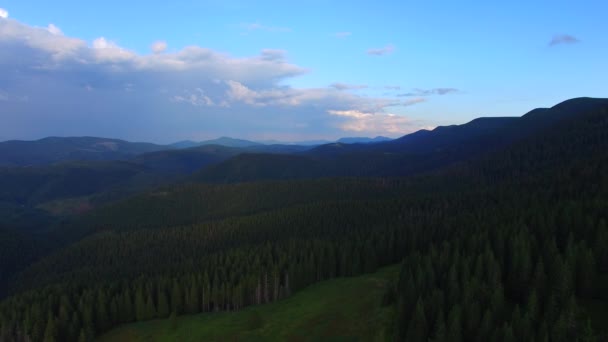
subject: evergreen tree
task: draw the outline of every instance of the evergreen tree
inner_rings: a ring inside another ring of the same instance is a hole
[[[416,342],[421,341],[427,341],[428,328],[425,314],[424,310],[424,306],[423,302],[421,298],[419,298],[416,305],[415,310],[409,325],[407,336],[406,340]]]

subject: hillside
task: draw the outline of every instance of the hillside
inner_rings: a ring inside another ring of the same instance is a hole
[[[232,182],[277,179],[294,179],[326,177],[402,177],[432,171],[447,166],[491,154],[530,136],[542,134],[561,122],[572,120],[587,113],[608,109],[608,99],[579,98],[566,101],[548,109],[536,109],[520,117],[500,118],[479,118],[465,124],[438,127],[431,131],[422,130],[391,141],[372,144],[351,144],[335,143],[319,146],[305,153],[291,156],[255,155],[241,155],[203,170],[194,176],[196,180],[212,182]]]
[[[36,211],[42,210],[53,215],[69,215],[86,211],[95,206],[118,199],[164,184],[180,181],[199,169],[224,161],[232,157],[252,151],[281,154],[299,153],[307,148],[299,146],[275,145],[263,145],[247,148],[235,148],[216,145],[208,145],[186,149],[158,151],[140,154],[125,161],[119,160],[97,161],[65,161],[49,165],[0,167],[0,209],[7,212],[6,216],[22,216],[18,212],[26,211],[35,217]],[[17,226],[21,225],[17,220],[0,220],[0,225],[4,221],[8,224],[12,222]],[[35,226],[35,220],[28,220]]]
[[[122,326],[100,337],[98,341],[134,342],[139,341],[282,341],[290,340],[309,341],[348,339],[375,341],[389,341],[393,312],[391,306],[387,305],[385,296],[394,282],[398,270],[396,266],[391,266],[374,273],[356,277],[332,279],[309,286],[291,297],[277,302],[258,306],[231,313],[210,313],[191,316],[180,316],[174,319],[159,320]]]
[[[148,143],[136,143],[115,139],[88,137],[49,137],[34,141],[21,141],[15,140],[0,142],[0,166],[22,166],[45,165],[65,161],[91,161],[124,160],[143,153],[169,149],[170,147]]]
[[[7,283],[12,295],[0,303],[0,336],[32,338],[37,341],[49,336],[65,341],[101,334],[122,324],[165,318],[173,312],[179,315],[225,311],[250,310],[262,304],[280,303],[319,281],[372,272],[383,266],[401,262],[395,293],[387,302],[395,313],[390,339],[421,340],[456,336],[464,340],[571,340],[579,336],[603,338],[601,308],[606,301],[608,269],[606,199],[608,190],[608,111],[605,100],[577,99],[546,110],[535,111],[514,122],[529,120],[531,129],[523,133],[502,122],[492,136],[511,131],[512,141],[443,165],[447,152],[410,154],[408,166],[370,150],[346,153],[333,159],[352,163],[339,166],[369,171],[421,170],[415,175],[399,178],[353,179],[323,179],[323,171],[315,174],[316,180],[289,180],[289,172],[304,175],[305,162],[284,170],[275,164],[241,164],[234,181],[269,175],[268,180],[237,184],[182,184],[152,191],[92,211],[73,224],[56,226],[53,235],[83,234],[32,263]],[[301,155],[267,155],[243,154],[230,160],[254,159],[314,161],[317,170],[336,172],[346,168],[326,169],[329,156]],[[483,120],[471,123],[479,141],[487,141],[489,125]],[[472,144],[450,133],[452,152]],[[47,317],[29,321],[24,317]]]

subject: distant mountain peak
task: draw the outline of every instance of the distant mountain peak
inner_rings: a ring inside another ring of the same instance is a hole
[[[338,139],[336,142],[341,143],[349,144],[358,143],[368,144],[369,143],[375,143],[389,141],[394,139],[382,136],[377,136],[373,138],[365,137],[346,137]]]

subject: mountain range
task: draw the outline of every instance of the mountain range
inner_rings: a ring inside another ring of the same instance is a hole
[[[606,199],[608,195],[608,99],[576,98],[551,107],[533,110],[520,117],[482,117],[461,125],[422,130],[390,141],[355,143],[334,142],[320,146],[254,144],[240,148],[215,145],[155,150],[156,145],[137,146],[148,151],[136,154],[134,147],[90,140],[88,146],[71,142],[67,150],[84,148],[89,153],[106,153],[110,148],[120,160],[67,160],[64,153],[52,155],[37,165],[0,167],[0,340],[89,340],[122,324],[127,333],[136,322],[168,319],[175,323],[176,316],[223,311],[228,317],[233,311],[250,310],[252,322],[238,323],[248,327],[247,334],[261,332],[269,323],[255,314],[257,304],[289,306],[290,295],[318,282],[343,276],[346,283],[350,277],[376,271],[380,266],[397,265],[400,274],[387,286],[381,303],[365,303],[365,307],[384,307],[382,336],[389,340],[428,340],[428,337],[457,336],[461,340],[605,340],[608,336],[604,323],[608,314],[608,228],[606,228]],[[348,317],[328,318],[328,322],[349,322]],[[90,143],[105,152],[90,152]],[[325,327],[334,334],[334,324]]]
[[[0,142],[0,166],[37,166],[68,161],[94,161],[129,160],[142,154],[159,151],[169,151],[179,149],[187,149],[211,145],[225,147],[245,149],[249,151],[271,152],[280,151],[299,151],[330,142],[328,141],[305,141],[293,143],[288,143],[276,141],[257,142],[227,137],[222,137],[215,139],[197,142],[188,140],[182,141],[167,145],[162,145],[150,143],[132,142],[116,139],[97,137],[50,137],[32,141],[12,140]],[[373,138],[360,137],[352,138],[340,138],[337,142],[349,144],[360,143],[375,143],[392,139],[380,136]]]
[[[178,181],[215,182],[231,182],[298,179],[329,177],[400,177],[432,171],[452,164],[467,161],[503,148],[549,129],[563,120],[574,119],[581,113],[606,108],[608,99],[579,98],[566,101],[551,108],[533,110],[521,117],[495,117],[479,118],[461,125],[441,126],[431,130],[421,130],[393,140],[381,137],[373,138],[347,138],[342,141],[318,146],[284,145],[269,145],[228,138],[222,138],[205,142],[200,146],[179,149],[158,145],[100,138],[49,138],[31,142],[12,141],[0,143],[0,192],[0,200],[7,211],[28,212],[28,208],[37,212],[42,208],[52,208],[54,212],[68,213],[82,210],[156,186]],[[239,147],[224,146],[219,144],[238,145]]]

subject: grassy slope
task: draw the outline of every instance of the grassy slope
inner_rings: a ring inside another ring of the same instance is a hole
[[[386,330],[392,317],[392,306],[381,306],[382,298],[387,288],[397,274],[399,266],[391,266],[382,269],[376,273],[350,278],[340,278],[322,282],[311,286],[284,300],[269,304],[250,307],[238,312],[212,313],[178,317],[175,319],[157,320],[132,324],[120,327],[101,337],[99,341],[184,341],[331,341],[388,341]]]

